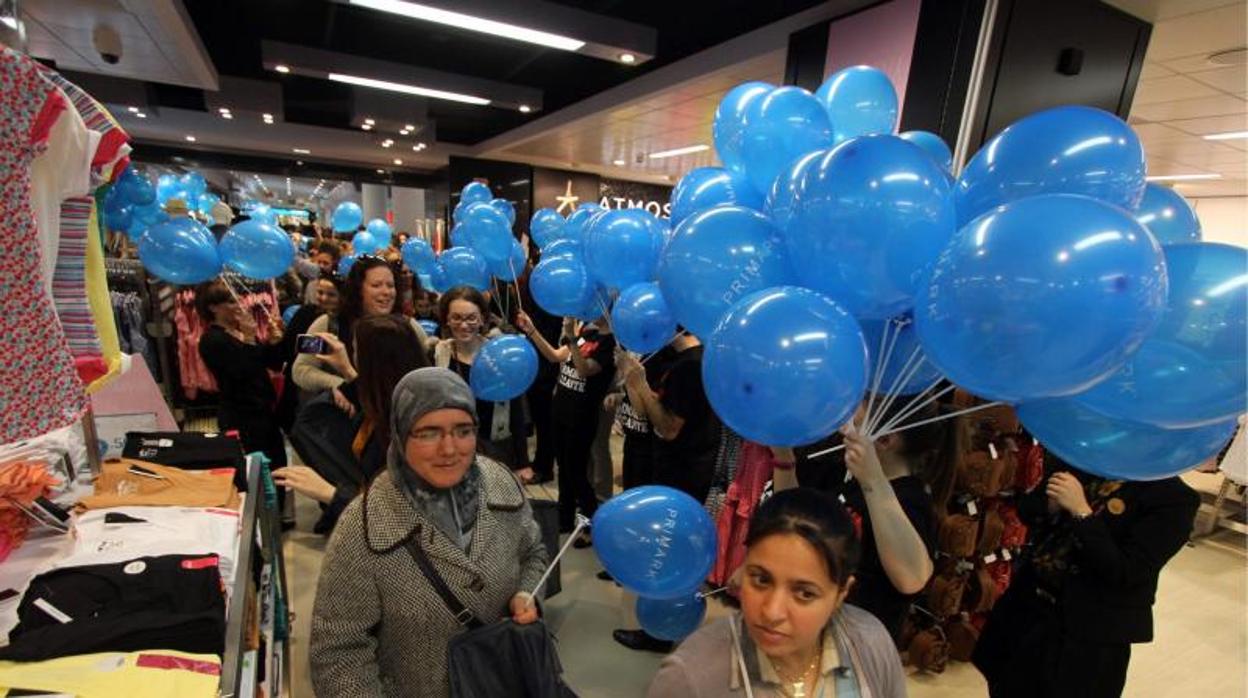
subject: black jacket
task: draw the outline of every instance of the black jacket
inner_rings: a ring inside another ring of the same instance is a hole
[[[1083,521],[1073,521],[1064,513],[1050,518],[1046,507],[1045,482],[1020,502],[1020,516],[1039,533],[1047,526],[1072,526],[1075,534],[1074,556],[1079,568],[1067,577],[1058,603],[1067,635],[1073,639],[1101,643],[1144,643],[1153,640],[1152,612],[1160,570],[1187,542],[1201,497],[1177,477],[1154,481],[1125,482],[1113,495],[1109,505]],[[1029,568],[1026,564],[1007,593],[1035,593]]]

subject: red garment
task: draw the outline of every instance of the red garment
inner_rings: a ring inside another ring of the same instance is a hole
[[[1028,532],[1027,526],[1021,522],[1016,505],[1002,501],[998,507],[998,512],[1005,524],[1001,539],[1001,547],[1016,549],[1020,548],[1025,544]]]
[[[1040,444],[1033,442],[1029,444],[1021,444],[1017,455],[1018,465],[1016,480],[1017,489],[1021,492],[1028,492],[1038,486],[1043,479],[1044,473],[1044,448]]]
[[[768,447],[746,441],[742,445],[736,476],[727,491],[725,501],[717,522],[718,542],[717,558],[711,574],[711,582],[717,586],[725,585],[730,576],[743,564],[745,557],[745,540],[748,534],[749,522],[773,473],[775,462],[773,455]]]
[[[28,508],[38,497],[45,497],[62,483],[49,472],[45,463],[40,461],[15,461],[0,465],[0,562],[4,561],[24,540],[31,524],[30,519],[15,505],[14,501]]]
[[[215,379],[200,356],[198,349],[199,341],[207,327],[195,308],[195,291],[188,289],[178,292],[175,298],[174,315],[174,322],[177,332],[177,340],[176,347],[180,380],[184,395],[189,399],[195,399],[201,390],[214,393],[218,391]]]

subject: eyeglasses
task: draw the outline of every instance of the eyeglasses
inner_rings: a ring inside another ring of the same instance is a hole
[[[448,318],[449,324],[474,325],[481,323],[481,317],[478,315],[469,315],[467,316],[455,314],[451,314]]]
[[[445,436],[450,435],[455,441],[462,441],[475,437],[478,428],[473,424],[461,424],[446,430],[434,427],[423,428],[412,432],[410,438],[423,445],[432,445],[440,442]]]

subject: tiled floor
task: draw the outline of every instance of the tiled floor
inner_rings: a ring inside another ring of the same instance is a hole
[[[1248,607],[1244,537],[1225,531],[1183,549],[1163,572],[1155,612],[1157,636],[1152,644],[1135,646],[1125,696],[1132,698],[1188,698],[1192,696],[1248,696]],[[631,611],[633,600],[615,585],[594,578],[600,568],[590,550],[570,550],[563,569],[563,592],[549,602],[547,620],[557,635],[568,682],[584,698],[642,696],[661,659],[658,655],[628,651],[612,642],[611,629],[634,626]],[[293,697],[312,698],[307,666],[307,642],[311,609],[324,539],[309,532],[316,515],[316,505],[302,498],[299,507],[299,529],[288,534],[285,549],[295,618],[292,643]],[[987,695],[982,679],[970,665],[954,664],[942,675],[916,675],[910,677],[909,694],[916,698],[964,698]],[[1193,476],[1189,479],[1201,489],[1216,489],[1218,476]],[[548,497],[554,489],[532,491],[534,497]],[[724,613],[712,603],[712,615]]]

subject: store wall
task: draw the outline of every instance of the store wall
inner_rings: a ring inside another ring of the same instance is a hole
[[[393,229],[397,232],[405,231],[410,233],[416,229],[416,221],[425,219],[426,203],[426,190],[406,187],[396,187],[390,187],[391,203],[391,209],[394,215],[392,225]]]
[[[904,110],[904,102],[919,21],[920,0],[894,0],[832,22],[829,27],[823,74],[825,78],[844,68],[859,65],[871,65],[885,72],[894,84],[899,97],[900,107]]]
[[[388,208],[388,185],[380,184],[363,183],[361,191],[361,206],[365,223],[376,218],[385,219]]]
[[[590,173],[576,172],[534,167],[532,172],[533,209],[551,208],[565,216],[570,215],[581,203],[599,203],[601,196],[599,175]]]
[[[1219,242],[1248,248],[1248,197],[1211,197],[1189,199],[1200,221],[1204,240],[1210,242]]]
[[[671,206],[670,202],[672,187],[623,180],[607,179],[600,179],[599,192],[599,204],[605,208],[612,209],[621,209],[642,208],[661,218],[670,218]]]

